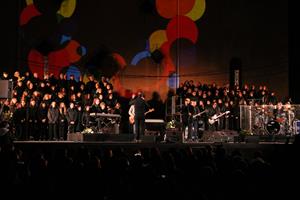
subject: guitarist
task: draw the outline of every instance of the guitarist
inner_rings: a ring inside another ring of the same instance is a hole
[[[198,106],[197,105],[197,100],[194,98],[192,98],[191,101],[191,106],[189,110],[189,132],[188,139],[194,140],[193,141],[198,139],[198,117],[193,117],[200,113],[200,110]]]
[[[134,127],[135,121],[135,109],[134,105],[131,105],[128,112],[129,116],[129,122],[131,127],[130,128],[130,133],[131,131],[134,135],[136,133],[135,130],[135,125]],[[154,111],[153,107],[152,109],[150,109],[146,112],[144,114],[145,116],[149,113]]]
[[[200,111],[200,113],[202,113],[198,118],[198,126],[199,134],[199,138],[201,138],[204,132],[205,129],[206,131],[206,126],[205,121],[207,121],[207,114],[206,114],[207,112],[204,101],[201,98],[198,102],[198,106]]]
[[[208,118],[208,119],[212,119],[218,115],[220,114],[220,108],[218,106],[216,101],[214,101],[211,106],[210,106],[206,109],[208,109],[208,114],[207,112]],[[218,121],[216,121],[216,122],[212,124],[208,123],[208,130],[210,131],[214,131],[218,130]]]
[[[149,106],[150,107],[146,101],[145,100],[144,94],[141,92],[139,92],[136,98],[132,101],[131,102],[133,106],[134,104],[134,124],[135,128],[136,136],[135,140],[138,142],[141,142],[140,137],[142,135],[144,135],[145,127],[145,114],[146,110],[149,110]]]
[[[190,111],[189,111],[191,107],[190,102],[190,98],[185,98],[184,100],[184,104],[183,104],[181,109],[183,129],[183,138],[186,140],[188,137],[189,127],[188,129],[189,125],[189,115]]]

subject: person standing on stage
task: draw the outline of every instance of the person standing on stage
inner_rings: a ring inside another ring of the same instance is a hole
[[[145,127],[145,112],[150,109],[148,108],[150,107],[146,101],[143,93],[139,92],[137,97],[133,102],[135,115],[134,116],[135,127],[136,135],[135,141],[140,142],[140,136],[144,135]]]
[[[54,100],[51,104],[50,109],[49,107],[47,115],[49,127],[49,140],[57,140],[57,126],[59,114],[59,110],[56,105],[56,103]]]
[[[128,110],[129,120],[129,132],[133,134],[136,134],[134,122],[135,111],[134,106],[134,101],[136,98],[137,97],[136,94],[135,95],[133,92],[132,97],[129,103],[130,105],[129,112]]]
[[[129,125],[130,125],[129,129],[130,131],[128,132],[135,134],[135,129],[134,120],[135,114],[134,105],[131,105],[128,112],[129,116]]]
[[[48,120],[47,118],[48,108],[45,102],[41,102],[40,106],[39,106],[37,114],[38,118],[38,122],[40,130],[39,133],[39,137],[41,140],[45,140],[48,139]]]
[[[181,112],[182,116],[183,132],[183,137],[186,141],[188,138],[188,134],[189,136],[188,132],[189,128],[188,130],[189,120],[189,115],[190,111],[189,111],[191,106],[190,105],[190,98],[185,98],[184,103],[182,106]]]
[[[91,121],[90,112],[90,106],[88,105],[86,105],[84,110],[83,113],[81,122],[85,130],[85,128],[90,128]]]
[[[67,125],[66,120],[67,122],[66,117],[67,109],[65,103],[63,102],[62,101],[59,105],[59,109],[58,126],[58,140],[64,140],[66,133],[65,135],[66,131],[66,123]]]
[[[71,101],[70,106],[67,110],[66,119],[67,117],[68,127],[68,133],[75,133],[76,124],[77,120],[78,113],[73,102],[72,103]]]
[[[77,105],[77,118],[76,122],[77,120],[76,129],[75,127],[76,132],[81,132],[83,129],[82,120],[83,116],[83,112],[82,107],[81,105]]]
[[[195,97],[193,97],[192,99],[191,97],[191,102],[189,112],[188,129],[189,130],[188,139],[190,139],[194,141],[198,139],[198,119],[197,114],[201,113],[200,112],[199,107],[197,105],[197,101]]]
[[[36,105],[36,102],[33,98],[32,100],[31,98],[29,107],[27,108],[28,122],[28,127],[29,139],[32,140],[38,140],[39,138],[38,136],[37,138],[38,130],[37,132],[38,126],[38,118],[37,114],[38,109]]]
[[[220,108],[218,106],[216,101],[215,100],[212,104],[212,105],[207,108],[208,112],[207,114],[208,116],[208,121],[212,121],[208,123],[208,130],[211,131],[217,131],[218,129],[218,120],[215,120],[216,118],[220,113]]]

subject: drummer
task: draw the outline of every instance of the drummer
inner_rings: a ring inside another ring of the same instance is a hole
[[[277,104],[275,109],[274,110],[274,120],[280,124],[280,130],[279,134],[285,134],[285,129],[287,121],[287,114],[284,107],[282,102],[280,100]]]
[[[284,108],[283,104],[280,100],[277,104],[275,109],[274,110],[274,117],[277,122],[282,123],[286,121],[286,112]]]

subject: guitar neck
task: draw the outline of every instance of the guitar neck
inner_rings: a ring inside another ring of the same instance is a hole
[[[152,111],[148,111],[144,113],[146,114],[144,115],[146,115],[150,112]]]
[[[219,118],[223,116],[224,115],[226,114],[224,113],[221,114],[216,117]]]
[[[216,117],[217,120],[219,118],[226,114],[228,114],[228,112],[223,112],[225,113],[222,113],[217,116]]]
[[[151,109],[146,112],[143,114],[145,115],[149,113],[154,111],[155,110]]]
[[[196,117],[201,115],[207,111],[203,111],[199,113],[194,115],[193,117]]]

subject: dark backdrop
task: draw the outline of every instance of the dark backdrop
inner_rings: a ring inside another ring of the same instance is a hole
[[[179,48],[175,43],[171,48],[171,52],[178,52],[181,58],[180,69],[181,81],[188,79],[199,80],[203,82],[215,82],[222,84],[229,82],[229,63],[232,57],[237,57],[241,59],[242,63],[243,83],[256,84],[265,84],[281,96],[287,96],[289,83],[288,74],[289,59],[288,50],[288,1],[219,0],[208,0],[206,4],[206,11],[202,18],[196,22],[199,31],[198,42],[192,47],[183,40]],[[145,48],[145,42],[155,30],[165,28],[168,21],[157,14],[153,0],[101,1],[97,0],[77,1],[76,9],[72,17],[57,24],[55,13],[61,1],[39,0],[34,1],[39,9],[43,11],[43,15],[32,19],[26,26],[20,27],[18,23],[20,13],[25,6],[25,0],[2,1],[1,24],[2,34],[1,38],[2,50],[0,64],[2,69],[12,71],[16,69],[27,70],[27,57],[30,49],[45,41],[51,42],[51,48],[55,49],[59,39],[58,35],[64,33],[71,34],[73,39],[78,41],[87,48],[87,54],[77,64],[83,71],[93,55],[102,48],[107,48],[112,52],[116,52],[123,56],[127,63],[130,63],[134,55]],[[125,88],[138,89],[135,84],[139,77],[125,76],[132,74],[151,74],[157,70],[156,64],[149,59],[141,62],[135,68],[129,65],[122,71],[123,77],[120,82]],[[152,84],[151,80],[143,82],[139,87],[147,87]],[[193,53],[188,53],[191,48]]]

